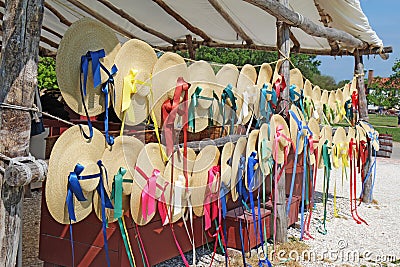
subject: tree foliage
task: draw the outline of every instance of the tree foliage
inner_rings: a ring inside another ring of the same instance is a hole
[[[59,88],[57,82],[56,74],[55,69],[55,62],[54,58],[48,57],[40,57],[40,59],[38,65],[38,77],[37,75],[38,83],[38,88],[41,90],[52,90],[57,89]]]
[[[312,78],[312,83],[320,86],[320,88],[328,90],[334,90],[340,87],[337,86],[335,79],[331,76],[318,74],[314,74]]]

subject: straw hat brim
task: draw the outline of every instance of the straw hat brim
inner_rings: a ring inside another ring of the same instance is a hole
[[[73,111],[81,115],[86,115],[81,97],[80,86],[80,70],[81,56],[85,55],[88,51],[96,51],[101,49],[105,49],[106,57],[101,60],[102,64],[110,71],[116,55],[120,47],[120,44],[114,32],[108,27],[94,19],[88,18],[82,18],[73,24],[68,28],[60,42],[57,52],[56,63],[56,74],[59,87],[64,100]],[[101,85],[97,88],[93,88],[91,62],[89,65],[88,78],[85,101],[89,116],[95,116],[105,111],[104,95],[101,90]],[[108,78],[102,70],[102,83]]]
[[[152,85],[153,95],[152,100],[150,106],[154,112],[157,123],[160,128],[162,124],[161,117],[161,109],[164,102],[168,99],[172,99],[175,91],[177,80],[181,76],[185,81],[189,81],[189,74],[188,69],[186,63],[183,58],[179,55],[171,52],[167,52],[160,57],[155,64],[152,73]]]
[[[236,186],[238,182],[238,176],[237,178],[239,164],[240,162],[240,158],[243,154],[244,157],[246,153],[246,149],[247,139],[244,137],[240,137],[237,142],[235,146],[235,150],[234,150],[232,158],[233,158],[232,162],[231,183],[231,190],[232,200],[235,201],[238,199],[238,193],[236,187]]]
[[[284,148],[291,144],[284,138],[282,136],[279,141],[278,146],[276,146],[275,141],[275,134],[277,129],[280,124],[283,128],[281,134],[285,135],[288,138],[290,138],[290,133],[289,128],[286,122],[282,116],[278,114],[274,114],[271,118],[270,127],[271,130],[270,135],[272,141],[273,139],[273,157],[275,161],[279,164],[283,163],[285,158],[284,155]]]
[[[248,95],[248,104],[247,102],[248,108],[248,115],[242,118],[242,124],[247,124],[251,119],[253,115],[254,115],[256,119],[260,117],[259,112],[260,92],[260,90],[257,85],[252,85],[254,86],[249,86],[245,89],[245,93],[246,91]],[[241,111],[242,110],[238,111],[237,109],[237,116],[239,116]],[[243,108],[244,101],[242,102],[242,106]]]
[[[176,187],[181,185],[178,181],[180,176],[184,176],[184,166],[183,149],[182,147],[178,153],[178,151],[174,152],[174,165],[172,165],[172,160],[170,159],[167,164],[165,168],[163,178],[167,180],[164,181],[171,184],[171,181],[174,185],[172,191],[174,195],[177,192]],[[196,158],[196,154],[194,150],[190,148],[187,148],[187,170],[188,178],[189,180],[191,175]],[[171,221],[173,224],[181,218],[185,208],[187,204],[187,201],[184,194],[182,194],[181,202],[182,206],[181,207],[182,211],[181,214],[175,214],[173,208],[172,211],[173,213]],[[168,210],[170,210],[170,206],[171,204],[170,199],[171,199],[170,195],[171,189],[169,185],[165,190],[164,194]],[[184,183],[182,189],[184,190],[185,185]],[[173,178],[171,172],[173,168]]]
[[[104,137],[101,132],[93,127],[93,136],[90,140],[86,140],[82,134],[79,126],[73,126],[65,131],[58,139],[54,146],[50,157],[46,185],[46,200],[47,206],[52,217],[58,222],[62,224],[69,224],[70,222],[66,204],[67,189],[69,173],[73,171],[75,167],[78,163],[84,166],[85,168],[81,175],[87,175],[99,173],[99,168],[96,161],[100,159],[106,144]],[[74,205],[77,222],[81,221],[91,213],[92,209],[92,195],[98,184],[99,178],[84,180],[80,181],[83,192],[87,201],[79,202],[74,196]],[[84,131],[88,132],[88,126],[82,126]]]
[[[273,75],[273,71],[272,68],[269,63],[263,63],[260,68],[258,75],[256,84],[260,87],[261,86],[265,83],[270,83]]]
[[[269,129],[270,125],[266,123],[262,124],[259,131],[258,142],[258,156],[260,164],[260,169],[264,176],[266,176],[270,174],[270,169],[268,166],[268,161],[272,155],[272,142],[270,139],[269,133]],[[262,143],[264,139],[266,141],[267,149],[268,151],[266,155],[263,155],[263,152]]]
[[[328,104],[329,92],[327,90],[323,90],[321,94],[321,96],[320,100],[321,104]]]
[[[231,142],[227,142],[224,146],[222,150],[221,159],[221,183],[223,183],[228,186],[230,186],[231,182],[232,164],[233,159],[232,158],[233,153],[235,148],[235,144]],[[230,161],[230,164],[228,164],[228,161]]]
[[[312,98],[313,89],[312,86],[311,82],[307,79],[306,80],[304,84],[304,97],[311,98]]]
[[[207,183],[208,181],[208,172],[213,166],[217,166],[219,162],[220,158],[220,153],[217,147],[212,145],[207,145],[209,146],[204,147],[197,156],[192,172],[189,183],[189,189],[191,197],[191,203],[193,207],[194,214],[197,216],[203,216],[204,212],[204,204]]]
[[[114,78],[115,84],[115,102],[114,109],[118,117],[122,120],[123,116],[122,107],[124,79],[130,72],[133,69],[139,71],[135,78],[138,81],[144,82],[151,85],[151,76],[154,66],[157,61],[157,57],[155,52],[151,46],[140,40],[132,39],[125,42],[115,57],[115,64],[118,68],[118,72]],[[134,121],[131,121],[127,115],[124,122],[128,125],[136,125],[144,121],[148,115],[148,102],[147,97],[150,93],[150,86],[146,85],[137,84],[137,93],[131,95],[131,105],[130,107],[133,111],[134,117]]]
[[[257,77],[257,73],[255,67],[249,64],[245,64],[247,65],[244,65],[240,72],[238,79],[236,88],[234,88],[234,92],[239,96],[236,103],[237,103],[237,114],[239,117],[242,109],[243,101],[243,94],[249,85],[250,86],[254,86],[256,82]],[[241,121],[244,122],[244,120]]]
[[[163,179],[162,174],[164,173],[165,167],[160,150],[160,145],[164,149],[166,148],[162,145],[157,144],[159,143],[147,143],[144,147],[140,152],[137,159],[136,166],[140,168],[146,175],[147,177],[151,177],[153,170],[160,170],[160,176],[156,179],[159,184]],[[144,225],[151,221],[155,214],[156,213],[149,214],[145,220],[142,213],[142,203],[141,194],[143,189],[147,182],[146,178],[141,175],[137,170],[135,170],[134,177],[134,182],[132,188],[131,197],[130,201],[131,213],[133,220],[139,225]],[[155,197],[159,196],[158,192]]]
[[[308,121],[308,126],[312,133],[313,147],[315,149],[319,148],[318,147],[319,140],[320,136],[320,130],[318,122],[315,118],[310,118],[309,123]],[[313,165],[314,165],[317,159],[315,156],[315,152],[311,154],[310,155],[310,164]],[[321,151],[318,151],[318,155],[320,152]],[[318,165],[318,162],[317,163]]]
[[[103,165],[106,167],[109,176],[108,183],[108,188],[111,189],[114,176],[118,171],[121,166],[127,170],[126,174],[124,175],[124,179],[129,179],[133,180],[135,171],[135,167],[139,153],[143,149],[144,145],[140,140],[134,137],[128,136],[119,136],[114,139],[114,145],[105,149],[102,158]],[[132,183],[123,183],[123,195],[130,195],[132,190]]]
[[[235,65],[231,64],[226,64],[217,72],[216,77],[217,83],[222,86],[225,87],[229,84],[230,84],[234,87],[236,87],[238,78],[239,76],[239,71],[237,67]]]
[[[275,67],[273,76],[272,80],[272,84],[276,84],[275,83],[279,78],[280,77],[279,72],[280,69],[282,64],[283,64],[284,60],[283,59],[279,59],[276,64]]]
[[[298,68],[295,68],[290,70],[290,85],[295,85],[295,91],[300,94],[304,87],[304,85],[303,76],[301,72]],[[300,97],[296,95],[295,97],[295,101],[296,100]]]

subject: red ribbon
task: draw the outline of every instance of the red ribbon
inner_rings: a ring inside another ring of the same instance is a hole
[[[351,97],[352,99],[352,105],[354,109],[358,110],[359,108],[359,104],[358,93],[355,91],[354,90]]]
[[[286,87],[286,84],[285,79],[283,75],[284,74],[280,74],[280,76],[274,84],[275,89],[276,91],[277,99],[279,99],[280,95],[280,93],[284,91]]]
[[[209,230],[211,227],[211,222],[218,217],[218,203],[219,202],[214,199],[215,196],[219,196],[219,194],[213,192],[212,188],[215,183],[216,183],[219,176],[220,170],[220,166],[214,166],[209,169],[208,174],[208,181],[206,189],[206,194],[204,207],[205,225],[205,231]]]
[[[145,174],[143,170],[136,166],[135,169],[139,172],[141,176],[147,180],[146,184],[142,191],[141,196],[142,206],[141,204],[142,210],[142,215],[145,221],[146,219],[147,221],[147,217],[155,212],[155,207],[156,201],[155,197],[156,193],[157,182],[157,178],[160,174],[159,170],[154,169],[151,176],[149,177]]]

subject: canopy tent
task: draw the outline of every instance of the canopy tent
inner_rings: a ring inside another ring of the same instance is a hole
[[[216,47],[249,48],[267,50],[276,50],[277,37],[276,18],[266,11],[271,2],[275,5],[280,5],[278,1],[270,0],[265,1],[257,0],[198,0],[194,1],[180,0],[155,0],[151,1],[135,0],[131,1],[117,0],[46,0],[41,40],[40,45],[42,50],[55,52],[62,37],[69,25],[82,17],[92,17],[110,26],[117,34],[122,43],[131,38],[137,38],[145,41],[155,47],[165,50],[182,50],[188,48],[188,39],[194,48],[202,44]],[[291,22],[291,44],[295,52],[325,55],[336,55],[350,53],[356,48],[363,48],[364,53],[381,53],[383,48],[383,42],[371,28],[367,18],[362,11],[358,0],[335,0],[331,1],[315,0],[297,0],[290,2],[289,15],[297,16],[297,22]],[[362,41],[363,46],[355,47],[328,36],[318,37],[320,30],[326,28],[347,34]],[[311,35],[302,30],[299,24],[309,21],[318,27],[316,34]],[[390,52],[391,48],[386,48],[384,52]],[[263,11],[261,5],[267,6]]]

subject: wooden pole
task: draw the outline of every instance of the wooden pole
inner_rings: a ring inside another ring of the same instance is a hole
[[[278,198],[276,201],[277,205],[277,225],[275,241],[279,243],[287,243],[287,229],[288,225],[286,211],[286,204],[285,171],[283,170],[281,177],[278,183]],[[280,58],[289,57],[290,55],[290,31],[289,26],[285,23],[281,21],[277,21],[277,46],[280,51],[285,55],[278,53]],[[285,60],[281,67],[280,73],[283,74],[287,84],[289,84],[290,62],[287,60]],[[288,111],[289,91],[288,86],[283,92],[283,97],[284,101],[281,102],[281,110],[283,109],[286,115]],[[289,0],[278,0],[282,5],[289,6]]]
[[[359,75],[357,79],[357,85],[359,101],[359,119],[367,121],[369,120],[368,113],[368,105],[366,97],[364,79],[364,70],[362,54],[361,56],[358,51],[354,51],[355,65],[355,75]],[[363,202],[369,203],[370,199],[369,197],[372,187],[373,178],[369,177],[364,186],[363,195]],[[364,172],[366,176],[372,163],[372,146],[370,143],[368,146],[368,159],[364,168]],[[372,199],[372,194],[371,197]]]
[[[3,22],[2,53],[0,72],[0,103],[5,103],[32,108],[34,92],[37,86],[37,69],[40,35],[43,16],[43,0],[10,0],[5,2],[5,13]],[[1,187],[0,210],[0,266],[15,266],[21,229],[21,215],[23,186],[14,187],[9,186],[0,174]],[[31,117],[29,112],[11,109],[0,109],[0,152],[10,158],[28,155],[29,148]]]
[[[357,82],[358,93],[359,101],[359,119],[361,119],[367,121],[369,120],[368,113],[368,107],[365,90],[364,77],[364,70],[362,54],[361,56],[357,50],[354,52],[355,64],[355,74],[358,75]]]

